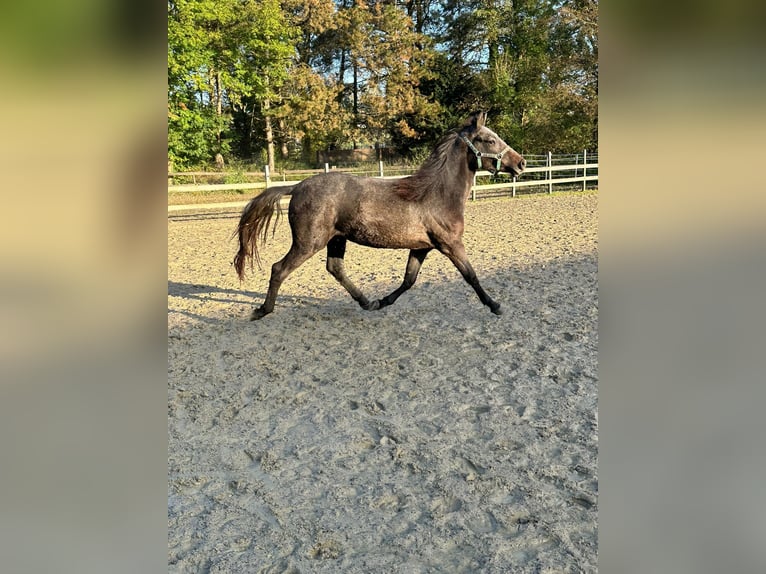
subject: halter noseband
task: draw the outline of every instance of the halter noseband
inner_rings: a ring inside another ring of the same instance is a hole
[[[474,153],[477,158],[479,166],[481,166],[481,158],[484,157],[491,158],[496,160],[495,173],[500,171],[502,157],[509,151],[511,151],[511,147],[506,145],[505,149],[502,152],[495,154],[484,153],[478,150],[468,138],[460,134],[460,139],[465,142],[469,149]]]

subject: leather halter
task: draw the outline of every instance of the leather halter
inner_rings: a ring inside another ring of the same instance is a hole
[[[478,150],[474,145],[467,137],[460,135],[460,139],[465,142],[468,147],[476,156],[480,167],[481,167],[481,158],[484,157],[490,158],[496,160],[495,173],[500,171],[502,157],[509,151],[511,151],[511,147],[506,145],[505,149],[502,152],[494,154],[485,153]]]

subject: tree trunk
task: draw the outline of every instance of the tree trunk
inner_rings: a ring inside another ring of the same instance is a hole
[[[250,114],[250,124],[247,133],[246,143],[247,147],[247,152],[252,159],[253,153],[253,141],[255,133],[255,128],[256,112],[257,108],[255,104],[252,106],[252,110]]]
[[[215,79],[216,93],[216,108],[217,114],[220,118],[222,115],[222,98],[221,75],[221,71],[217,71]]]
[[[267,162],[271,173],[275,172],[275,150],[273,133],[272,122],[269,110],[270,110],[270,101],[266,98],[263,102],[263,107],[265,126],[265,134],[267,146]]]
[[[407,14],[413,22],[415,32],[422,35],[424,28],[424,12],[425,14],[424,0],[409,0],[406,4],[406,8]],[[422,49],[422,45],[418,42],[417,46]]]
[[[354,136],[358,127],[359,123],[358,112],[358,66],[356,58],[354,58],[353,67],[353,110],[354,132]],[[355,136],[353,140],[353,149],[356,149],[356,141]]]
[[[341,50],[341,55],[339,67],[338,85],[344,87],[345,91],[344,79],[345,81],[346,59],[346,55],[347,51],[344,49]],[[343,96],[343,92],[340,93],[341,100]]]
[[[497,42],[490,41],[488,44],[488,67],[490,70],[494,69],[495,65],[497,61],[499,51]]]
[[[213,88],[212,97],[218,119],[220,120],[222,113],[222,98],[221,75],[220,71],[211,71]],[[220,152],[221,142],[221,137],[222,133],[219,127],[216,131],[216,138]]]
[[[285,121],[281,118],[278,122],[279,133],[280,149],[281,158],[285,161],[289,155],[289,150],[287,145],[286,132],[286,128]]]

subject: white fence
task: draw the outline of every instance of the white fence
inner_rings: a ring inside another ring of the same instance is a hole
[[[492,183],[476,183],[491,177],[490,172],[482,171],[476,173],[471,192],[471,199],[475,200],[479,194],[483,196],[496,196],[510,193],[514,198],[520,188],[530,192],[543,192],[552,193],[555,189],[587,189],[589,183],[598,181],[598,155],[585,151],[581,154],[555,155],[550,153],[542,155],[526,155],[527,166],[520,179],[499,176],[494,178]],[[262,181],[243,183],[197,184],[196,177],[225,177],[226,173],[216,172],[176,172],[167,174],[170,182],[176,177],[192,177],[196,183],[189,184],[169,185],[168,192],[208,191],[220,191],[262,189],[277,186],[289,186],[299,183],[301,179],[287,179],[287,176],[309,176],[317,173],[335,171],[326,163],[325,168],[317,170],[284,171],[272,176],[266,166],[263,172],[248,172],[240,174],[246,177],[262,179]],[[414,172],[417,168],[386,167],[381,161],[375,173],[351,168],[338,171],[389,179],[406,177],[409,173],[400,173],[404,171]],[[395,175],[386,175],[386,169],[399,172]]]
[[[521,188],[542,188],[537,190],[552,193],[555,185],[559,190],[564,186],[568,189],[572,189],[576,183],[576,188],[585,191],[590,182],[598,182],[598,159],[597,154],[589,154],[585,150],[582,154],[560,155],[554,155],[550,153],[544,155],[526,156],[527,166],[521,176],[521,182],[514,177],[509,181],[481,185],[476,183],[476,177],[471,192],[471,198],[475,200],[478,192],[493,192],[510,190],[513,197],[517,195],[517,190]],[[478,172],[475,176],[490,175],[489,172]]]

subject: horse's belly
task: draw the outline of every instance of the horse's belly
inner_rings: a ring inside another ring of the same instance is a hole
[[[394,229],[383,227],[368,226],[363,228],[349,228],[343,233],[351,242],[370,247],[383,248],[419,249],[433,246],[428,237],[424,232],[419,232],[414,230],[398,229]]]
[[[362,245],[379,248],[396,248],[415,249],[432,247],[427,231],[415,206],[401,201],[389,201],[387,197],[381,198],[374,194],[366,194],[348,198],[338,206],[336,221],[336,229],[351,241]]]

